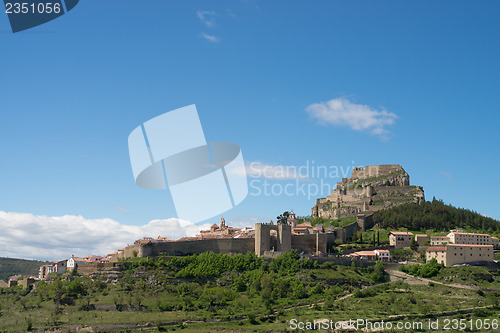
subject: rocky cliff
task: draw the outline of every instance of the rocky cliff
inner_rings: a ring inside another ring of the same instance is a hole
[[[342,179],[328,197],[317,199],[315,206],[312,209],[312,217],[321,217],[335,219],[362,214],[367,215],[382,209],[406,203],[418,203],[425,200],[423,188],[419,186],[411,186],[409,174],[399,165],[375,165],[363,167],[354,168],[351,177]]]

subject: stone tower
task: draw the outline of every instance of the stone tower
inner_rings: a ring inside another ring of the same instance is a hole
[[[227,229],[226,222],[225,224],[225,220],[222,216],[221,218],[220,229],[223,230]]]
[[[277,247],[277,252],[289,252],[291,249],[291,226],[287,224],[274,225],[263,223],[255,223],[255,252],[257,256],[262,256],[265,251],[271,251],[271,236],[270,234],[271,230],[275,230],[277,233],[276,241]]]
[[[290,225],[292,228],[296,228],[297,224],[297,221],[295,213],[294,214],[293,209],[289,214],[287,221],[289,226]]]

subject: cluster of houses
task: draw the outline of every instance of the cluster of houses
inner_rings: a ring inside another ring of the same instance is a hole
[[[391,231],[389,235],[390,246],[395,249],[409,248],[413,240],[420,246],[431,245],[425,248],[427,263],[433,258],[447,266],[466,263],[490,261],[494,261],[494,247],[499,246],[499,239],[486,234],[467,233],[452,231],[446,236],[433,236],[429,237],[425,234],[415,234],[405,231]],[[78,266],[93,263],[105,263],[125,249],[123,248],[114,253],[110,253],[105,257],[94,255],[82,258],[73,256],[68,259],[57,261],[51,264],[40,266],[38,277],[32,279],[45,279],[48,274],[54,273],[61,274],[67,271],[71,271]],[[228,227],[222,216],[220,225],[214,224],[207,230],[201,230],[199,235],[192,237],[185,237],[176,241],[194,240],[216,238],[255,238],[255,228],[238,228]],[[386,262],[392,261],[390,250],[385,249],[376,249],[355,252],[348,255],[351,259],[366,260],[380,260]],[[320,225],[312,226],[308,223],[297,224],[295,214],[291,211],[289,219],[292,229],[292,234],[299,235],[319,233],[327,231]],[[141,244],[163,242],[175,242],[176,240],[158,236],[158,238],[146,237],[135,241],[135,244]]]
[[[431,236],[429,241],[428,236],[424,234],[419,234],[415,235],[410,232],[391,232],[389,236],[390,244],[397,249],[409,247],[413,239],[419,245],[430,244],[431,246],[426,248],[426,261],[429,262],[434,259],[446,266],[451,266],[459,264],[464,264],[486,262],[490,262],[494,261],[494,247],[499,246],[499,239],[488,234],[468,233],[455,231],[451,231],[447,236]]]
[[[15,276],[11,276],[8,278],[8,282],[4,282],[3,280],[0,280],[0,288],[8,288],[20,285],[25,289],[32,284],[38,280],[38,278],[34,276],[30,276],[14,275]]]
[[[369,251],[360,251],[349,254],[347,256],[353,259],[366,260],[380,260],[384,262],[388,262],[392,260],[391,255],[389,250],[381,249],[375,249],[377,250]]]
[[[159,236],[157,238],[149,237],[144,237],[135,241],[134,244],[144,244],[151,243],[192,241],[219,238],[255,238],[255,228],[248,227],[242,228],[238,228],[227,226],[224,217],[221,217],[220,225],[214,224],[208,230],[201,230],[198,235],[190,237],[185,237],[175,240]],[[297,219],[295,214],[292,210],[287,219],[287,223],[291,225],[292,235],[304,235],[328,232],[333,232],[335,228],[332,226],[324,227],[320,224],[313,226],[309,222],[297,224]],[[118,252],[126,250],[124,249],[119,249]],[[276,233],[275,231],[271,231],[272,235]]]
[[[72,256],[71,258],[58,261],[51,263],[53,264],[42,265],[39,269],[38,279],[45,279],[48,274],[55,273],[59,275],[65,272],[74,270],[77,266],[86,264],[95,263],[108,263],[112,257],[118,253],[116,251],[115,253],[111,253],[104,257],[96,255],[93,255],[81,258]]]

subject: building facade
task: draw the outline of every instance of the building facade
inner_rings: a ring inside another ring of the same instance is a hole
[[[391,261],[391,255],[389,250],[377,250],[379,249],[373,251],[377,254],[377,258],[382,261],[387,262]]]
[[[450,239],[446,236],[431,236],[431,243],[430,241],[431,246],[444,245],[450,243]]]
[[[410,243],[414,236],[414,234],[410,232],[401,232],[391,231],[389,235],[389,237],[390,245],[395,247],[395,249],[399,249],[403,248],[411,246],[410,245]]]
[[[452,244],[465,244],[486,245],[493,245],[492,237],[488,234],[465,233],[457,232],[450,232],[447,236]]]
[[[416,241],[418,245],[422,245],[426,243],[428,240],[428,236],[425,234],[416,234],[415,237],[415,241]]]
[[[448,245],[437,247],[429,247],[426,251],[426,261],[429,262],[433,259],[436,259],[438,263],[441,263],[448,267],[459,264],[464,264],[476,262],[482,262],[486,261],[490,262],[494,260],[493,245],[462,244],[446,244]]]

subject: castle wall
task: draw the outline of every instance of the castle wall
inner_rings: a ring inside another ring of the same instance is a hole
[[[304,252],[304,254],[313,254],[319,251],[323,253],[327,253],[327,249],[329,238],[332,244],[334,243],[335,236],[332,232],[331,234],[318,234],[296,235],[292,235],[291,240],[291,248],[296,249],[298,253]]]
[[[345,232],[345,241],[351,237],[359,230],[361,230],[357,222],[355,222],[351,224],[346,226],[343,228]]]
[[[121,268],[115,263],[89,263],[87,264],[81,264],[77,266],[77,270],[78,274],[84,275],[86,276],[99,272],[104,271],[108,271],[112,270],[117,271],[121,271]]]
[[[315,252],[316,248],[316,235],[314,234],[309,234],[305,235],[292,235],[291,244],[292,248],[296,250],[297,250],[298,253],[304,252],[306,254],[312,254]]]
[[[365,231],[366,230],[370,229],[373,225],[373,215],[369,215],[367,216],[363,215],[361,216],[357,216],[356,222],[361,230]]]
[[[267,251],[271,249],[271,241],[269,235],[270,235],[271,225],[258,223],[255,226],[255,241],[254,250],[257,256],[259,256],[263,255],[265,251]]]
[[[180,256],[184,255],[197,254],[204,252],[211,251],[219,253],[240,253],[255,252],[255,238],[244,238],[240,239],[236,238],[218,238],[216,239],[209,239],[193,241],[164,242],[156,243],[152,243],[142,246],[141,247],[140,257],[151,256],[156,256],[161,254],[166,255]]]
[[[142,254],[143,248],[141,245],[137,244],[133,244],[131,245],[126,247],[123,253],[123,255],[126,259],[127,258],[135,257],[146,256]]]
[[[397,164],[391,165],[375,165],[357,168],[354,168],[352,172],[352,178],[356,178],[360,179],[372,177],[377,177],[380,175],[387,174],[403,170],[401,166]]]
[[[374,191],[376,196],[385,196],[393,194],[396,196],[406,195],[411,196],[418,190],[416,186],[378,186],[373,189],[375,190]]]
[[[278,227],[278,242],[277,247],[278,251],[285,252],[289,252],[291,249],[291,226],[286,224],[280,224]]]
[[[255,238],[217,238],[192,241],[163,242],[155,243],[129,245],[116,256],[112,258],[112,262],[127,258],[138,257],[152,257],[160,255],[180,256],[193,254],[197,254],[210,251],[218,253],[241,253],[254,252],[259,256],[264,255],[266,251],[283,253],[295,248],[299,253],[312,254],[319,252],[327,253],[330,248],[335,245],[336,239],[344,242],[356,232],[361,227],[355,222],[343,228],[336,228],[334,233],[324,233],[301,235],[291,235],[291,226],[286,224],[274,225],[257,223],[255,226]],[[81,265],[81,269],[85,271],[94,272],[97,268],[90,265]],[[277,235],[270,236],[272,230],[275,230]]]

